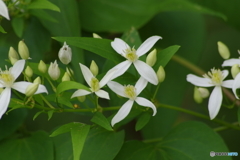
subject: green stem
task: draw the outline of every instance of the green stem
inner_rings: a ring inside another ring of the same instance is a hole
[[[171,109],[183,112],[188,114],[193,115],[197,117],[203,118],[204,119],[209,120],[209,117],[205,115],[192,111],[182,108],[168,105],[163,104],[159,104],[156,106],[161,107]],[[232,124],[216,118],[211,121],[213,121],[220,124],[225,126],[226,127],[238,130],[240,130],[240,127],[236,126]]]
[[[158,83],[157,87],[152,98],[153,102],[155,98],[160,87],[160,84],[162,83]]]
[[[195,73],[201,76],[205,73],[207,73],[199,67],[195,65],[187,60],[177,55],[175,55],[172,57],[172,61],[173,60],[182,65],[191,70]],[[225,88],[222,88],[222,89],[225,94],[231,101],[235,102],[236,100],[236,103],[237,104],[235,105],[240,106],[240,101],[238,101],[237,102],[235,97],[230,91]]]
[[[154,139],[148,139],[141,141],[144,143],[152,143],[162,141],[163,138],[156,138]]]
[[[54,109],[56,108],[52,106],[45,98],[41,93],[40,95],[43,100],[50,108]]]

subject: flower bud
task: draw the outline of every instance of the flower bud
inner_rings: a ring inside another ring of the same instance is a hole
[[[19,60],[19,56],[15,49],[12,47],[10,47],[8,56],[10,61],[13,66],[15,62]]]
[[[98,72],[98,67],[94,60],[93,59],[90,66],[90,70],[94,76],[97,76]]]
[[[25,73],[28,78],[31,78],[33,74],[33,69],[32,71],[31,67],[27,66],[25,70]]]
[[[102,37],[95,33],[93,33],[93,38],[95,38],[102,39]]]
[[[47,67],[45,63],[41,60],[40,61],[38,65],[38,70],[42,73],[46,73],[47,69]]]
[[[150,66],[152,66],[156,63],[157,57],[156,53],[157,55],[157,50],[155,49],[149,53],[146,59],[146,63]]]
[[[78,96],[77,98],[80,102],[84,102],[86,98],[86,96]]]
[[[198,89],[202,98],[206,98],[209,97],[209,93],[208,89],[200,87]]]
[[[57,80],[59,78],[60,74],[60,68],[59,70],[58,65],[56,59],[53,64],[51,61],[48,71],[49,75],[53,80]]]
[[[39,85],[39,83],[33,83],[29,85],[28,86],[26,89],[25,94],[27,97],[34,95],[38,89]]]
[[[65,81],[70,81],[70,77],[68,73],[66,71],[64,75],[62,78],[62,82]]]
[[[41,84],[41,79],[42,78],[38,77],[32,82],[35,83]]]
[[[163,67],[161,66],[160,66],[157,72],[158,81],[160,82],[160,83],[164,81],[165,77],[165,71]]]
[[[200,93],[200,92],[196,86],[195,86],[194,91],[194,93],[193,97],[196,103],[200,103],[198,104],[202,103],[203,99]]]
[[[235,78],[240,71],[239,64],[234,64],[231,68],[231,73],[233,78]]]
[[[219,53],[223,59],[228,59],[230,56],[230,52],[228,48],[225,44],[220,41],[217,42],[218,48]]]
[[[23,40],[19,42],[18,47],[18,51],[20,55],[21,58],[26,60],[29,59],[29,52],[28,48],[24,42]]]
[[[59,51],[58,56],[61,62],[66,65],[71,62],[72,57],[72,53],[71,49],[66,43],[65,41],[63,46]]]

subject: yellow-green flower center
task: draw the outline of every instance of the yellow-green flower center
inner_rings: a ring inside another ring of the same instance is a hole
[[[14,78],[12,74],[7,70],[4,71],[0,70],[0,83],[1,83],[6,87],[11,87],[14,81]]]
[[[92,92],[95,92],[99,90],[100,89],[99,82],[97,78],[93,77],[91,80],[90,84],[92,85],[90,86],[92,90]]]
[[[208,74],[203,75],[203,77],[211,79],[212,83],[212,84],[217,85],[221,85],[224,78],[222,71],[220,69],[216,69],[212,68],[210,72],[208,72]]]
[[[131,48],[133,49],[129,48],[125,50],[125,56],[129,61],[133,62],[137,60],[138,58],[138,56],[136,54],[136,50],[133,48]]]
[[[126,96],[127,97],[131,99],[132,100],[134,100],[136,97],[136,88],[135,87],[131,85],[128,85],[124,87],[124,92]]]

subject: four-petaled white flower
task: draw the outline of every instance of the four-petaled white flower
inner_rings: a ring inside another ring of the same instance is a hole
[[[6,5],[2,0],[0,0],[0,15],[6,18],[6,19],[10,20],[7,6]]]
[[[129,100],[121,107],[117,113],[113,118],[111,122],[112,127],[113,126],[117,123],[124,119],[129,113],[133,105],[134,101],[140,105],[142,106],[149,107],[153,109],[153,116],[155,115],[157,111],[155,106],[153,103],[146,99],[138,96],[146,86],[147,84],[147,82],[145,78],[141,77],[137,82],[135,86],[130,85],[124,86],[116,82],[112,81],[111,81],[107,84],[110,89],[117,94],[123,97],[129,98]]]
[[[102,78],[100,82],[99,81],[92,73],[89,68],[84,65],[80,63],[79,62],[81,70],[85,80],[87,82],[90,87],[91,92],[86,90],[80,89],[74,92],[72,96],[70,97],[72,98],[80,96],[82,96],[90,94],[94,92],[98,97],[102,98],[109,99],[109,94],[105,91],[100,89],[104,86],[110,81],[115,72],[115,70],[108,71],[104,77]]]
[[[232,88],[234,80],[229,80],[223,81],[227,76],[228,75],[228,71],[226,70],[221,71],[221,70],[212,68],[210,73],[209,71],[208,74],[203,75],[204,78],[200,77],[190,74],[187,75],[187,81],[191,83],[196,86],[205,87],[210,87],[215,86],[210,96],[208,104],[208,108],[210,117],[211,120],[215,118],[219,111],[221,106],[222,100],[222,91],[221,86],[228,88]]]
[[[14,89],[24,94],[26,94],[26,91],[29,85],[34,84],[30,82],[20,81],[22,82],[15,82],[15,81],[21,73],[23,71],[25,63],[25,60],[18,60],[13,66],[13,67],[8,70],[7,67],[5,71],[0,70],[0,88],[5,88],[2,92],[0,96],[0,119],[2,116],[6,111],[10,101],[11,93],[11,89]],[[48,93],[46,87],[40,84],[35,94],[44,93]]]
[[[119,69],[117,70],[112,78],[113,79],[123,74],[130,66],[133,62],[133,64],[140,75],[146,79],[149,82],[155,85],[159,84],[158,83],[158,79],[156,74],[154,70],[148,65],[144,62],[138,59],[143,55],[146,54],[161,37],[159,36],[153,36],[144,41],[141,45],[136,51],[133,46],[133,48],[130,48],[128,44],[123,41],[122,39],[117,38],[116,37],[112,43],[111,41],[111,45],[115,51],[127,59],[126,61],[122,62],[114,67]]]

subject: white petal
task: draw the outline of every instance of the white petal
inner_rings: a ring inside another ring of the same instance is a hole
[[[138,60],[134,62],[134,65],[140,75],[144,78],[149,82],[155,85],[159,84],[158,83],[158,79],[157,76],[155,72],[150,66],[143,62],[139,60]]]
[[[237,95],[236,91],[239,87],[240,89],[240,73],[238,74],[237,75],[234,80],[232,88],[232,90],[236,98],[239,99],[239,97]]]
[[[124,89],[123,85],[120,84],[116,82],[112,81],[109,81],[111,82],[107,82],[109,83],[107,84],[110,89],[117,94],[123,97],[126,97],[124,93]]]
[[[107,92],[103,90],[99,90],[94,93],[98,96],[98,97],[106,99],[110,99],[109,96],[108,92]]]
[[[11,93],[11,89],[9,88],[5,88],[1,94],[0,99],[0,120],[2,116],[6,111],[8,107],[10,101]]]
[[[208,104],[208,108],[210,117],[211,120],[215,118],[217,115],[220,109],[222,101],[222,91],[220,86],[216,86],[213,90],[210,96]]]
[[[7,19],[10,20],[7,6],[6,5],[2,0],[0,0],[0,15],[1,15]]]
[[[117,123],[124,119],[129,113],[131,109],[134,102],[135,101],[129,100],[119,109],[119,110],[115,116],[113,118],[111,122],[112,127],[113,126]]]
[[[131,63],[131,62],[127,60],[125,61],[124,61],[120,63],[108,71],[116,70],[115,71],[115,72],[113,76],[111,77],[111,81],[112,80],[120,76],[125,73],[128,68],[130,67]]]
[[[12,86],[12,88],[24,94],[25,94],[26,90],[26,89],[28,86],[29,85],[33,83],[22,81],[20,82],[15,82]]]
[[[139,57],[143,55],[148,52],[159,39],[162,39],[162,37],[158,36],[153,36],[151,37],[150,37],[142,43],[140,47],[137,49],[136,53]]]
[[[150,101],[146,99],[141,97],[137,97],[135,100],[138,104],[145,107],[149,107],[153,109],[153,115],[151,116],[155,116],[157,112],[155,105]]]
[[[43,93],[47,93],[48,95],[48,92],[45,86],[40,84],[37,91],[36,90],[35,94]]]
[[[141,77],[140,77],[135,86],[136,90],[136,94],[139,95],[146,86],[148,82],[145,78]]]
[[[222,86],[228,88],[232,88],[234,83],[234,80],[227,80],[222,82]]]
[[[99,83],[100,87],[101,88],[107,84],[112,78],[115,73],[118,69],[116,68],[114,69],[109,70],[106,74],[101,80]]]
[[[224,79],[228,76],[229,72],[228,70],[223,70],[222,73],[223,79]]]
[[[10,72],[14,77],[15,79],[16,80],[23,70],[25,65],[25,60],[19,60],[16,62],[15,63],[11,69]]]
[[[80,63],[79,62],[81,70],[85,80],[88,84],[90,87],[91,85],[91,79],[94,77],[92,73],[89,69],[89,68],[84,65]]]
[[[125,51],[124,53],[125,50],[130,48],[128,44],[121,39],[117,38],[116,37],[112,43],[111,41],[111,45],[116,52],[124,56],[125,58]]]
[[[188,74],[187,77],[187,81],[191,83],[196,86],[206,87],[210,87],[215,85],[211,84],[211,80],[207,78],[204,78],[196,76],[192,74]]]
[[[72,98],[80,96],[83,96],[93,93],[85,90],[80,89],[76,91],[75,91],[71,97]]]
[[[240,66],[240,59],[227,59],[229,60],[225,60],[222,65],[223,66],[232,66],[236,64],[239,64]]]

